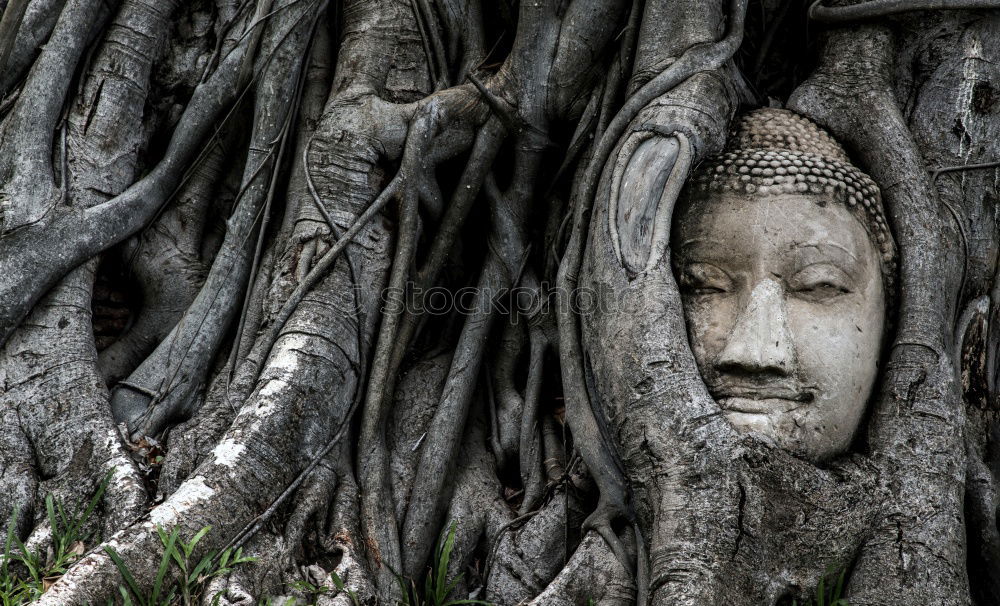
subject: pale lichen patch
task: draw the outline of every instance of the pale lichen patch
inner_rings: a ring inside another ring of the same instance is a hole
[[[185,481],[169,499],[153,509],[150,513],[150,520],[153,524],[166,528],[172,528],[185,518],[186,512],[199,503],[207,500],[213,496],[215,491],[206,484],[204,478],[200,476],[196,476]]]
[[[213,450],[213,454],[215,458],[215,462],[219,465],[230,467],[235,467],[239,460],[245,450],[245,446],[230,439],[225,439],[218,444]]]

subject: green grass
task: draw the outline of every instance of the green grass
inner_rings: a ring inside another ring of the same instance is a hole
[[[52,533],[51,548],[44,554],[31,551],[15,533],[20,511],[12,511],[0,556],[0,606],[18,606],[35,601],[73,565],[99,538],[95,533],[84,530],[106,490],[112,476],[113,470],[102,481],[85,507],[76,512],[69,512],[64,505],[50,494],[45,499],[46,514]],[[230,573],[235,567],[254,560],[242,555],[242,550],[226,550],[219,554],[213,550],[196,562],[193,558],[194,549],[211,529],[205,526],[188,541],[181,540],[177,528],[169,532],[157,528],[164,550],[153,588],[149,591],[142,591],[127,566],[111,547],[104,548],[121,572],[124,584],[120,586],[121,602],[127,606],[184,606],[198,603],[205,586],[212,578]]]
[[[422,592],[416,582],[397,574],[396,579],[402,591],[403,599],[399,601],[400,606],[449,606],[465,604],[476,604],[488,606],[493,606],[489,602],[474,600],[448,600],[448,596],[459,583],[463,575],[459,575],[453,579],[447,579],[446,577],[451,556],[454,546],[457,524],[452,522],[444,539],[436,545],[432,565],[425,576]]]
[[[330,592],[330,588],[326,586],[316,586],[306,581],[296,581],[291,584],[290,588],[298,590],[308,595],[310,604],[314,604],[320,596]],[[348,589],[343,581],[335,571],[330,571],[331,580],[338,591],[346,594],[351,601],[352,606],[361,606],[361,603],[356,593],[352,590]]]
[[[65,574],[69,567],[85,553],[87,544],[97,540],[93,533],[84,532],[84,528],[100,501],[111,479],[113,471],[107,474],[86,506],[80,512],[68,513],[62,503],[47,495],[45,501],[46,512],[52,535],[51,551],[47,555],[30,551],[15,533],[19,512],[16,508],[11,514],[4,542],[0,568],[0,605],[7,606],[25,604],[38,599],[47,588]]]
[[[51,551],[46,555],[31,552],[15,534],[19,512],[15,509],[10,518],[0,561],[0,606],[18,606],[35,601],[85,553],[88,546],[100,538],[83,530],[104,494],[111,477],[111,471],[99,485],[83,510],[72,513],[50,495],[45,498],[46,515],[52,531]],[[126,564],[112,547],[104,547],[122,575],[123,583],[119,587],[120,603],[126,606],[187,606],[201,603],[202,595],[212,578],[231,573],[236,567],[256,560],[242,555],[242,549],[209,552],[196,561],[193,557],[196,547],[212,529],[207,525],[186,541],[181,538],[177,528],[167,531],[158,527],[157,532],[164,550],[152,588],[144,592]],[[456,606],[466,604],[493,606],[489,602],[469,599],[449,600],[448,596],[457,587],[463,575],[448,579],[447,574],[456,538],[457,524],[452,522],[445,536],[435,547],[433,561],[422,583],[395,575],[403,595],[398,606]],[[843,594],[846,571],[842,571],[834,583],[828,583],[829,572],[819,582],[815,597],[804,603],[792,602],[792,606],[850,606]],[[310,604],[332,589],[298,580],[290,587],[307,595]],[[335,572],[331,572],[331,580],[337,591],[346,593],[354,606],[362,606],[357,594],[348,588]],[[269,600],[260,603],[265,606],[280,606]],[[218,594],[211,603],[219,603]]]
[[[141,589],[128,567],[113,548],[106,546],[105,550],[118,568],[126,584],[118,586],[124,606],[191,606],[201,603],[201,597],[207,585],[213,578],[230,573],[237,566],[254,561],[252,557],[243,557],[241,548],[235,550],[227,549],[220,553],[214,550],[208,551],[199,561],[192,558],[197,544],[210,532],[211,526],[205,526],[186,542],[180,538],[179,530],[175,528],[168,532],[157,526],[157,531],[164,550],[152,588],[148,592]],[[212,604],[218,603],[220,595],[215,595]]]

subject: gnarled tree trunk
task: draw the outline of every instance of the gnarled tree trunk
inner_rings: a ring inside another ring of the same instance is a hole
[[[820,581],[844,570],[850,604],[991,604],[1000,602],[998,418],[1000,70],[1000,6],[985,0],[831,2],[810,8],[791,0],[117,0],[0,0],[0,458],[0,515],[30,550],[45,550],[52,540],[44,499],[83,504],[106,476],[108,489],[89,525],[96,533],[81,557],[39,598],[45,604],[105,603],[124,583],[114,551],[143,588],[155,583],[164,546],[156,529],[176,529],[186,538],[211,525],[194,556],[237,545],[258,559],[210,581],[202,600],[244,605],[272,595],[307,599],[296,580],[328,587],[319,604],[393,603],[431,571],[456,582],[449,596],[507,604],[787,604],[812,597]],[[766,105],[787,107],[825,126],[879,185],[901,256],[891,335],[863,437],[852,452],[819,466],[733,429],[705,387],[690,348],[670,258],[671,215],[686,178],[702,160],[721,150],[738,110]],[[434,548],[451,535],[454,547],[445,562]]]

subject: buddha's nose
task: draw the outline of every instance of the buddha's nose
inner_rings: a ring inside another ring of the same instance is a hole
[[[746,306],[736,319],[725,345],[716,360],[716,368],[723,372],[759,373],[766,372],[788,375],[795,371],[795,352],[787,321],[787,312],[782,286],[773,279],[764,279],[753,288]]]

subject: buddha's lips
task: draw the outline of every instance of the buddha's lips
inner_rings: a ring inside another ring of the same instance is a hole
[[[759,414],[787,412],[814,400],[814,394],[807,390],[775,385],[776,386],[726,386],[712,391],[714,397],[722,409],[727,411]]]

